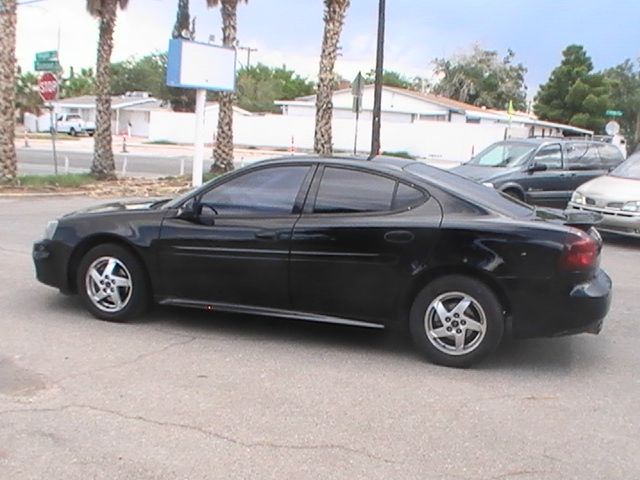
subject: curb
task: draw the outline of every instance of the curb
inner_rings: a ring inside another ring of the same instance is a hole
[[[0,191],[0,198],[27,198],[48,197],[71,196],[88,196],[86,191],[77,190],[79,191],[59,192],[10,192],[4,193]]]

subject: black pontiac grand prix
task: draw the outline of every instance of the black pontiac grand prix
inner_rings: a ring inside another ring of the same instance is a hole
[[[590,215],[570,216],[559,211],[535,209],[462,177],[412,161],[381,157],[368,161],[344,158],[291,158],[264,161],[218,178],[178,198],[148,203],[114,203],[70,214],[48,224],[46,238],[34,245],[33,254],[38,280],[68,293],[80,293],[90,313],[103,320],[123,321],[141,314],[152,301],[162,304],[373,327],[408,326],[416,346],[433,362],[451,366],[468,366],[495,349],[505,334],[517,337],[550,336],[585,332],[598,333],[610,304],[612,281],[599,266],[602,242]]]

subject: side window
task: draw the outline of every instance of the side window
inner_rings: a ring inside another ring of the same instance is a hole
[[[396,182],[385,177],[361,171],[339,168],[328,167],[324,170],[315,203],[314,213],[356,213],[386,211],[390,210]]]
[[[567,147],[565,163],[568,170],[594,170],[601,169],[602,165],[598,151],[599,145],[588,143],[573,143]]]
[[[420,191],[403,183],[398,183],[392,206],[392,210],[407,209],[415,206],[424,201],[425,195]]]
[[[539,164],[546,165],[548,170],[558,169],[562,169],[562,155],[561,148],[559,144],[555,144],[542,147],[535,155],[534,162]]]
[[[267,216],[291,214],[300,188],[310,168],[306,166],[279,166],[266,168],[251,172],[232,179],[214,188],[202,196],[201,202],[215,208],[219,215]]]
[[[623,153],[616,146],[604,144],[600,146],[599,151],[600,157],[603,163],[605,169],[612,169],[624,161]]]

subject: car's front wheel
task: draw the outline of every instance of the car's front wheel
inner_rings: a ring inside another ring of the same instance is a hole
[[[148,287],[144,267],[135,255],[122,246],[113,244],[103,244],[95,247],[88,251],[81,261],[78,270],[77,283],[78,289],[88,310],[97,318],[110,321],[125,321],[142,313],[148,307]]]
[[[410,329],[413,341],[419,349],[423,353],[434,363],[455,367],[467,367],[477,362],[495,349],[501,341],[504,330],[504,322],[502,306],[493,291],[482,282],[474,278],[462,275],[450,275],[433,280],[417,295],[410,313]]]

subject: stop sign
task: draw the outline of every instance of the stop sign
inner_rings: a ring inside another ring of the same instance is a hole
[[[38,81],[39,93],[41,97],[44,102],[50,102],[56,99],[58,92],[58,81],[56,77],[53,73],[48,73],[43,74]]]

